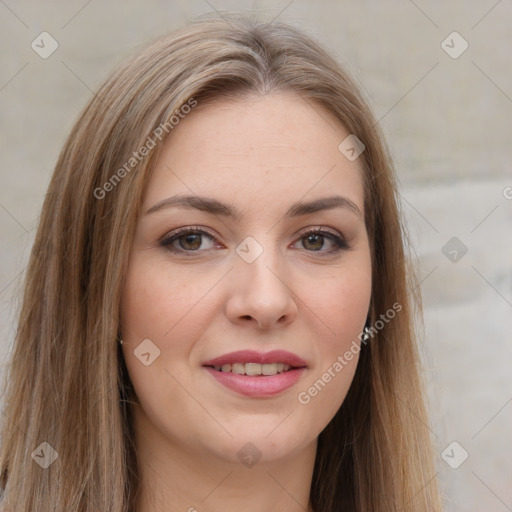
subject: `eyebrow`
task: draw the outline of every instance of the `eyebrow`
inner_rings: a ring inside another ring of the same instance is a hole
[[[200,210],[215,215],[219,215],[232,218],[236,220],[242,218],[242,213],[234,205],[222,202],[212,198],[189,195],[177,195],[159,201],[146,211],[146,215],[171,207],[180,207]],[[308,202],[299,201],[293,204],[287,211],[284,216],[286,218],[296,217],[341,207],[346,208],[362,218],[363,214],[357,205],[349,199],[338,195],[321,198]]]

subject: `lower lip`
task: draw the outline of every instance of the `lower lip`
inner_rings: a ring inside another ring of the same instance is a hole
[[[298,368],[274,375],[270,376],[254,376],[240,375],[229,372],[222,372],[209,367],[205,367],[216,380],[228,388],[242,395],[258,398],[275,396],[287,390],[297,383],[307,368]]]

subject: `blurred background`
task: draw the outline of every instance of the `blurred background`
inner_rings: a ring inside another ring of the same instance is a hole
[[[407,224],[424,304],[422,355],[432,414],[430,429],[438,454],[437,467],[446,511],[512,511],[512,177],[512,69],[510,53],[512,46],[512,4],[509,0],[447,1],[405,0],[365,1],[293,0],[260,1],[196,0],[68,1],[0,0],[0,153],[0,363],[4,365],[11,351],[22,281],[42,202],[58,153],[80,111],[115,65],[144,43],[206,13],[222,16],[223,10],[254,11],[264,18],[297,24],[330,48],[363,88],[388,141],[398,172],[404,219]]]

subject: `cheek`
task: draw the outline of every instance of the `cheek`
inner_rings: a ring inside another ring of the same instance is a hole
[[[187,405],[195,404],[172,376],[179,376],[179,382],[185,382],[187,377],[183,372],[195,343],[211,322],[211,318],[214,313],[213,308],[209,307],[207,293],[218,278],[209,274],[195,275],[193,271],[187,272],[178,272],[165,262],[151,260],[142,252],[133,254],[127,274],[121,302],[121,330],[123,338],[123,353],[127,368],[137,396],[144,410],[154,423],[164,430],[178,421],[162,404],[179,404],[177,408],[185,412]],[[140,355],[146,352],[150,354],[146,366]]]
[[[177,333],[199,327],[203,324],[202,317],[207,321],[208,309],[203,306],[208,302],[205,297],[215,280],[215,276],[193,276],[186,272],[170,272],[168,265],[148,264],[140,257],[135,257],[129,269],[123,296],[121,312],[122,326],[132,338],[151,339],[164,348],[170,339],[175,338]],[[190,321],[192,311],[194,322]],[[203,307],[196,307],[199,302]]]
[[[356,275],[345,279],[341,279],[326,286],[323,292],[318,292],[308,297],[309,306],[314,311],[324,320],[332,335],[343,340],[347,334],[350,334],[354,329],[361,330],[367,315],[370,298],[370,287],[366,285],[364,280],[357,279]]]
[[[304,301],[304,314],[311,314],[312,320],[316,318],[319,328],[323,334],[322,339],[329,342],[326,346],[332,345],[339,350],[349,339],[361,332],[367,316],[371,295],[371,264],[369,256],[358,259],[357,264],[348,264],[337,272],[331,275],[317,276],[305,276],[298,281],[297,292]]]
[[[299,391],[297,401],[308,411],[315,411],[308,416],[314,424],[314,428],[320,431],[332,418],[343,402],[354,377],[360,352],[360,342],[359,338],[367,316],[371,295],[371,262],[369,254],[358,259],[356,264],[347,264],[346,269],[329,278],[324,275],[322,279],[304,280],[301,285],[304,290],[311,290],[305,296],[303,312],[310,318],[310,325],[316,324],[315,359],[318,363],[313,367],[304,385]],[[312,287],[314,281],[317,286]]]

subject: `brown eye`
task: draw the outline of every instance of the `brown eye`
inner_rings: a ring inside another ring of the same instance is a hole
[[[318,250],[322,249],[322,248],[324,244],[324,238],[322,235],[316,234],[311,234],[304,237],[303,238],[303,245],[306,249],[315,251]]]
[[[177,240],[179,240],[179,244],[183,249],[188,250],[198,250],[201,245],[202,240],[201,239],[201,235],[197,234],[191,234],[178,237]]]
[[[349,245],[344,239],[344,238],[332,232],[319,229],[310,230],[303,234],[299,239],[301,246],[309,252],[316,252],[323,256],[339,252],[343,250],[349,249]]]
[[[161,246],[172,252],[187,254],[187,253],[200,252],[213,248],[215,239],[214,236],[203,230],[196,228],[185,228],[172,232],[161,240],[158,242]]]

